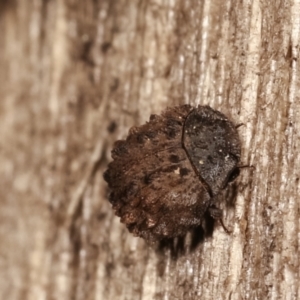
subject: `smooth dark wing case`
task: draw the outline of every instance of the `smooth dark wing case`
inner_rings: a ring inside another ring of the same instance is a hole
[[[235,170],[240,159],[240,152],[241,152],[238,134],[235,126],[226,116],[219,112],[214,110],[208,106],[199,106],[189,114],[185,122],[183,137],[184,146],[186,150],[190,160],[201,177],[209,186],[212,196],[216,196],[221,189],[225,187],[228,181],[230,174]]]
[[[168,109],[160,116],[152,115],[148,123],[139,127],[132,128],[126,140],[116,142],[112,153],[114,161],[110,163],[104,177],[111,189],[110,200],[117,215],[121,217],[121,221],[127,225],[128,229],[136,235],[149,239],[159,239],[167,237],[172,237],[185,234],[187,230],[201,224],[202,217],[209,204],[210,196],[195,173],[182,145],[182,135],[184,123],[187,116],[193,108],[188,105]]]

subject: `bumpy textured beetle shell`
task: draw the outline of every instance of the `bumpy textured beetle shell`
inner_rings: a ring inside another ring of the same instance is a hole
[[[189,230],[200,225],[206,212],[215,202],[215,198],[228,183],[231,174],[235,172],[240,159],[240,143],[236,127],[225,115],[207,106],[199,106],[195,108],[189,105],[183,105],[167,109],[160,115],[151,115],[150,121],[141,126],[131,128],[127,138],[116,142],[112,151],[113,160],[104,174],[104,178],[108,183],[110,190],[109,200],[116,214],[134,235],[142,237],[148,240],[157,240],[184,235]]]

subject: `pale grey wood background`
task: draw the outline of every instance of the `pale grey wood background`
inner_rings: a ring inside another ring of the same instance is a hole
[[[299,62],[300,0],[259,1],[207,0],[139,0],[88,0],[84,1],[62,0],[5,1],[0,0],[0,152],[0,240],[0,299],[7,299],[271,299],[299,299],[299,172],[300,164],[299,147],[300,139]],[[217,223],[212,235],[191,248],[191,235],[187,236],[182,245],[162,248],[160,252],[129,233],[114,215],[106,198],[107,192],[102,176],[110,157],[110,151],[114,140],[125,137],[129,127],[145,122],[151,113],[158,113],[166,107],[183,103],[206,104],[222,111],[237,123],[245,123],[240,129],[244,163],[255,165],[255,169],[243,169],[234,186],[231,201],[225,205],[225,223],[234,231],[228,236]],[[117,127],[112,133],[107,130],[113,121]]]

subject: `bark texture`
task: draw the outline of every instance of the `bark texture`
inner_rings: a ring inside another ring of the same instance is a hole
[[[130,299],[300,299],[299,275],[300,163],[300,69],[299,65],[300,17],[300,0],[243,1],[225,0],[152,0],[88,0],[84,1],[64,0],[0,0],[0,201],[0,299]],[[192,234],[164,245],[149,245],[143,240],[132,236],[114,214],[107,199],[107,187],[102,177],[110,158],[110,151],[115,140],[125,137],[130,127],[147,121],[151,113],[159,113],[166,107],[185,103],[194,105],[207,104],[221,111],[237,123],[244,123],[239,129],[242,147],[242,162],[256,167],[243,169],[241,175],[224,196],[226,201],[224,222],[233,231],[228,236],[217,222],[211,235],[196,241]]]

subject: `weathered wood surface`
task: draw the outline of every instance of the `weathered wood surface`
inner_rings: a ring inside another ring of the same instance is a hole
[[[7,299],[282,299],[299,299],[299,203],[300,135],[299,62],[300,0],[281,1],[185,0],[127,1],[123,0],[83,1],[59,0],[7,1],[1,0],[0,5],[0,151],[0,225],[0,299]],[[156,249],[130,234],[114,215],[106,198],[107,192],[102,176],[110,157],[110,151],[114,140],[125,137],[130,126],[144,123],[151,113],[159,113],[164,107],[183,103],[208,104],[228,115],[237,123],[245,124],[240,129],[244,164],[254,164],[255,169],[244,169],[231,190],[224,221],[234,231],[229,235],[216,223],[212,236],[192,245],[190,235],[181,243]]]

